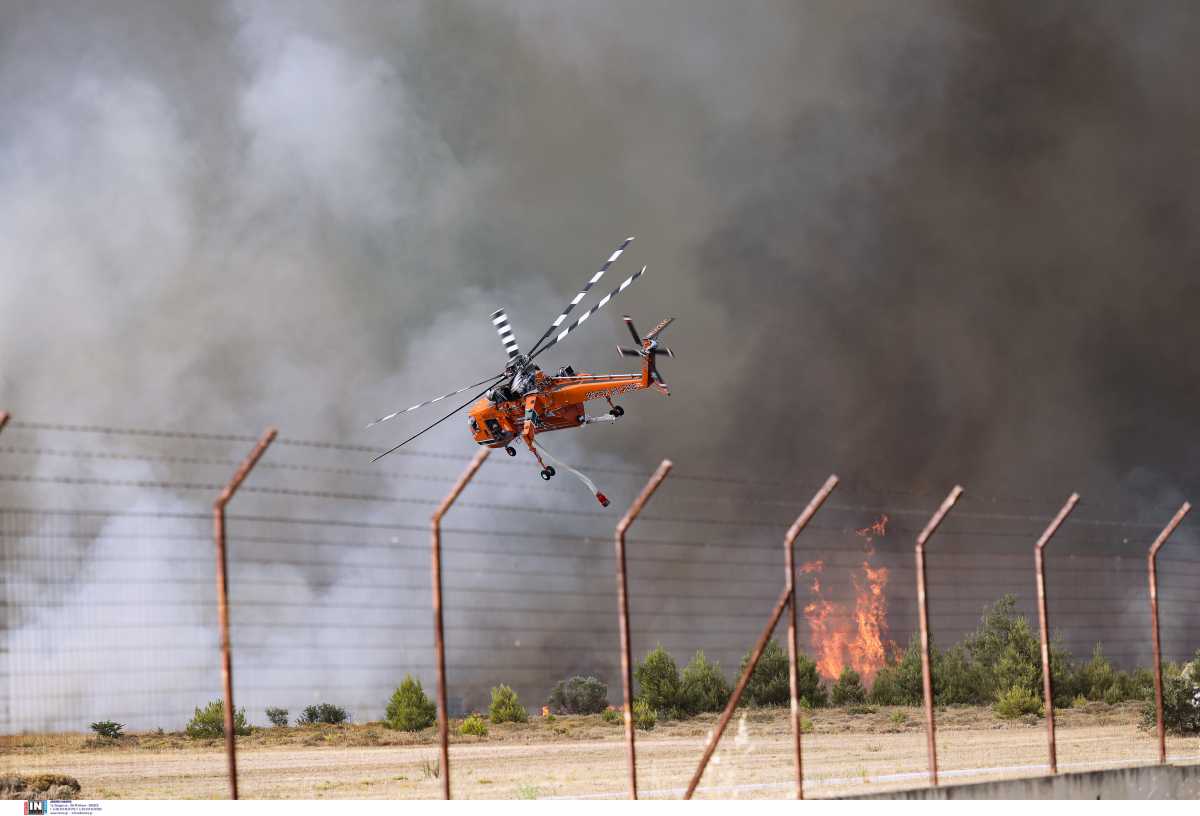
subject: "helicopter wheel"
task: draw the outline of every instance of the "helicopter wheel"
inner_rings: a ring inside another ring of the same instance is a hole
[[[623,416],[625,412],[620,405],[616,405],[611,409],[609,413],[614,417],[619,417]]]
[[[546,468],[539,472],[542,479],[547,481],[551,479],[556,473],[555,469],[551,466],[547,466]]]
[[[515,457],[517,452],[512,446],[506,446],[504,449],[507,454],[511,457]]]

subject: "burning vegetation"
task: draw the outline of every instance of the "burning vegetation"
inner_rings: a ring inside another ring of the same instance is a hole
[[[883,515],[870,525],[855,532],[864,545],[861,572],[850,575],[855,597],[853,609],[825,598],[822,592],[821,576],[825,567],[822,560],[809,561],[801,566],[801,572],[811,576],[811,590],[815,598],[803,608],[810,630],[811,644],[821,676],[829,680],[837,680],[847,666],[853,668],[866,683],[870,683],[886,663],[887,633],[887,604],[885,592],[889,577],[888,568],[872,566],[871,559],[875,556],[874,540],[887,534],[888,517]]]

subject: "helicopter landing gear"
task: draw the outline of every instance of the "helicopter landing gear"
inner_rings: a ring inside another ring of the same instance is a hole
[[[506,454],[511,457],[515,457],[517,452],[511,445],[509,446],[505,446],[504,450],[505,450]]]
[[[556,474],[556,472],[553,466],[548,466],[541,471],[540,470],[540,475],[543,480],[548,481]]]
[[[612,407],[609,413],[612,417],[618,418],[624,415],[624,410],[620,405],[616,405]]]

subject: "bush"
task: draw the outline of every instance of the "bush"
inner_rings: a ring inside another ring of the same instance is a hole
[[[185,733],[191,738],[214,738],[224,736],[224,709],[223,700],[214,700],[202,708],[196,708],[192,720],[185,726]],[[246,720],[244,708],[234,711],[234,735],[247,735],[251,732]]]
[[[797,692],[801,707],[810,708],[824,706],[828,704],[828,695],[826,689],[821,680],[816,663],[804,654],[800,653],[797,658]]]
[[[649,707],[667,717],[677,717],[683,712],[682,683],[677,665],[673,659],[660,644],[635,666],[634,676],[639,690],[638,698],[644,700]]]
[[[346,722],[350,719],[348,712],[339,706],[327,703],[306,706],[297,720],[297,724],[303,726],[317,724],[340,724]]]
[[[412,732],[419,731],[434,724],[437,718],[437,707],[425,694],[419,681],[407,673],[401,684],[394,692],[386,708],[385,726],[395,729]]]
[[[124,735],[122,733],[124,725],[111,721],[101,721],[90,724],[90,727],[95,733],[102,737],[110,739],[118,739]]]
[[[623,720],[621,713],[615,709],[611,708],[606,708],[602,713],[602,720],[607,723],[617,723]]]
[[[33,775],[25,777],[18,775],[7,773],[0,775],[0,800],[74,800],[82,787],[76,778],[61,774],[51,773]]]
[[[862,685],[859,674],[851,667],[847,666],[842,671],[831,691],[831,699],[834,706],[860,705],[866,702],[866,691]]]
[[[975,705],[983,703],[991,698],[985,696],[986,690],[995,684],[985,681],[983,669],[972,660],[968,647],[963,644],[958,644],[947,651],[931,658],[936,703],[940,705]]]
[[[698,650],[682,673],[681,688],[682,706],[687,713],[691,714],[722,711],[730,698],[732,690],[718,664],[708,662],[702,650]]]
[[[996,700],[1016,686],[1040,696],[1042,685],[1042,670],[1039,638],[1032,630],[1027,619],[1017,613],[1013,595],[1006,595],[984,609],[979,627],[962,642],[942,653],[930,644],[930,661],[934,698],[937,705],[978,704]],[[879,672],[869,698],[872,703],[883,705],[917,705],[923,702],[923,690],[920,639],[915,634],[903,654],[893,659]],[[1050,660],[1056,700],[1066,705],[1076,693],[1078,679],[1072,667],[1070,655],[1057,640],[1050,644]]]
[[[265,712],[268,719],[274,727],[286,727],[288,724],[288,719],[289,713],[288,709],[276,707],[268,707]]]
[[[1088,701],[1082,694],[1077,694],[1070,702],[1069,708],[1080,708],[1085,707]]]
[[[997,716],[1006,719],[1012,719],[1029,714],[1035,714],[1040,716],[1045,712],[1042,702],[1037,695],[1019,685],[1015,685],[1006,692],[1000,695],[993,707]]]
[[[1179,674],[1171,672],[1169,677],[1164,672],[1163,697],[1164,727],[1170,732],[1182,735],[1200,733],[1200,651],[1196,652],[1195,660],[1184,666]],[[1146,726],[1152,728],[1156,727],[1156,714],[1155,705],[1152,699],[1143,707],[1143,720]]]
[[[1080,667],[1078,674],[1078,681],[1081,693],[1090,700],[1095,701],[1103,700],[1106,693],[1116,680],[1116,674],[1111,664],[1104,655],[1101,644],[1097,642],[1091,660]]]
[[[773,638],[765,647],[746,687],[744,699],[753,706],[782,705],[790,700],[788,662],[786,652]],[[747,653],[743,658],[740,667],[740,672],[744,672],[749,662],[751,654]],[[810,699],[810,703],[816,702]]]
[[[470,735],[482,737],[487,736],[488,730],[486,721],[479,714],[473,713],[463,720],[458,729],[459,735]]]
[[[658,716],[655,710],[645,699],[639,698],[633,703],[633,717],[635,727],[639,730],[652,730],[656,725]]]
[[[560,681],[553,687],[546,704],[557,713],[576,714],[592,714],[604,711],[608,706],[606,684],[594,677],[574,676],[564,681]]]
[[[502,684],[491,690],[491,704],[489,710],[489,718],[494,723],[502,723],[506,722],[523,723],[528,721],[528,712],[519,702],[518,697],[514,690]]]
[[[908,646],[897,660],[895,656],[878,672],[868,698],[871,703],[878,705],[920,705],[923,700],[922,672],[919,635],[913,635]],[[935,660],[937,655],[936,650],[931,646],[931,660]]]
[[[1141,701],[1153,699],[1154,691],[1154,677],[1151,670],[1140,666],[1130,673],[1122,671],[1118,672],[1112,687],[1117,690],[1115,696],[1119,697],[1118,701]]]

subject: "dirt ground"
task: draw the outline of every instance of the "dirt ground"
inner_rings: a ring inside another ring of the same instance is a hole
[[[434,729],[415,734],[394,732],[377,724],[261,729],[239,739],[238,765],[243,798],[434,798],[440,796]],[[491,726],[487,738],[452,736],[451,783],[455,798],[526,798],[623,796],[626,780],[622,725],[606,723],[598,716],[578,716]],[[140,733],[113,742],[79,734],[0,736],[4,773],[65,773],[82,783],[81,798],[209,798],[226,796],[225,758],[221,741],[195,741],[181,734]],[[812,731],[804,737],[805,794],[819,798],[926,785],[926,747],[921,709],[885,707],[853,713],[838,708],[810,713]],[[938,751],[943,784],[1045,773],[1046,743],[1044,719],[999,720],[987,708],[951,708],[938,712]],[[792,793],[792,742],[785,710],[750,710],[735,716],[703,779],[697,796],[727,798],[785,798]],[[1062,772],[1154,762],[1157,751],[1152,733],[1139,728],[1139,706],[1092,703],[1083,708],[1057,712],[1059,765]],[[643,796],[679,797],[695,768],[715,715],[661,724],[652,731],[637,733],[639,784]],[[1174,762],[1200,762],[1200,738],[1169,738],[1168,752]]]

